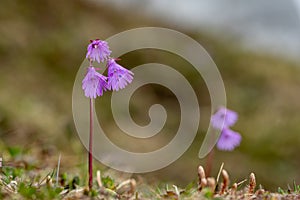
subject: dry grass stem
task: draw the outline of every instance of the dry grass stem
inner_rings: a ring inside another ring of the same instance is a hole
[[[248,180],[246,179],[243,180],[238,183],[237,182],[237,186],[239,186],[246,182]]]
[[[216,181],[218,184],[220,176],[224,166],[224,163],[222,163],[219,170]]]
[[[116,188],[116,192],[119,194],[127,193],[134,194],[134,193],[136,189],[136,183],[135,179],[129,179],[125,181],[124,181],[117,186]]]
[[[98,179],[96,179],[99,187],[101,188],[103,185],[102,184],[101,175],[101,171],[99,170],[97,170],[97,175],[96,173],[97,177],[96,178]]]

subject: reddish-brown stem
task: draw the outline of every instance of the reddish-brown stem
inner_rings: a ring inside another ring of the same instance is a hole
[[[207,177],[209,177],[211,174],[213,164],[214,150],[213,148],[208,155],[206,165],[206,171],[205,169]]]
[[[93,158],[92,146],[93,142],[93,100],[94,99],[90,98],[90,126],[89,143],[89,150],[88,155],[89,153],[88,159],[88,163],[89,179],[89,187],[90,191],[92,189],[93,177],[93,162],[92,164]]]

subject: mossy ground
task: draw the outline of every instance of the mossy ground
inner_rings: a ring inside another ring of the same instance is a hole
[[[181,188],[171,183],[162,183],[148,184],[142,177],[124,177],[119,171],[118,173],[107,170],[100,171],[96,166],[94,172],[95,175],[92,190],[88,189],[87,185],[86,173],[82,171],[85,165],[79,167],[74,172],[74,167],[70,172],[58,163],[55,167],[50,167],[57,157],[53,157],[42,152],[25,152],[17,148],[8,148],[4,154],[10,161],[4,161],[1,169],[0,182],[0,198],[5,199],[107,199],[175,199],[300,199],[300,186],[294,182],[286,189],[278,188],[277,192],[264,191],[263,186],[257,184],[253,174],[238,183],[230,183],[230,178],[227,173],[223,174],[224,169],[222,165],[222,174],[211,178],[195,174],[195,180],[183,188]],[[203,178],[207,180],[203,185]]]

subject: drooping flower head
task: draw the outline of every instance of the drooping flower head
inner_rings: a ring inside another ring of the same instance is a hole
[[[212,116],[211,120],[212,126],[216,129],[222,130],[223,128],[227,128],[233,126],[236,122],[238,118],[238,114],[235,112],[224,107],[222,107]]]
[[[103,90],[106,90],[107,84],[106,82],[107,78],[99,73],[98,73],[94,67],[88,67],[87,69],[87,73],[85,77],[82,82],[82,88],[84,91],[86,97],[91,98],[95,98],[98,96],[102,96],[103,94]]]
[[[220,137],[217,143],[217,147],[219,150],[228,151],[232,151],[235,147],[239,146],[239,145],[241,141],[241,135],[238,133],[230,129],[224,128],[221,133]]]
[[[221,135],[220,136],[217,143],[217,148],[220,150],[227,151],[231,151],[240,144],[241,140],[242,139],[240,134],[230,129],[230,127],[234,125],[236,122],[238,118],[238,114],[235,112],[224,107],[222,107],[212,116],[211,121],[211,123],[213,127],[214,128],[221,131]]]
[[[88,45],[87,50],[86,58],[88,58],[92,61],[97,61],[98,63],[103,62],[110,56],[111,52],[109,49],[108,43],[106,41],[102,41],[102,40],[97,39],[95,40],[91,40],[91,43]]]
[[[108,77],[107,88],[110,90],[119,91],[117,90],[125,88],[125,86],[132,82],[134,73],[122,67],[121,65],[117,64],[115,59],[112,58],[108,60]]]

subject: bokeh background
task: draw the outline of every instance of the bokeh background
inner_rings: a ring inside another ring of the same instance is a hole
[[[2,0],[0,8],[0,108],[0,150],[4,155],[7,148],[16,147],[29,152],[34,151],[49,152],[55,157],[62,153],[62,169],[68,171],[85,164],[86,158],[86,151],[80,142],[75,129],[72,116],[72,87],[78,69],[85,57],[86,47],[90,39],[98,38],[103,39],[128,29],[147,26],[156,26],[170,28],[184,33],[196,40],[207,50],[217,65],[223,77],[227,95],[228,107],[238,112],[240,116],[234,130],[239,131],[243,138],[241,146],[232,152],[215,151],[215,156],[212,175],[216,175],[222,161],[234,181],[243,180],[251,171],[256,173],[258,183],[271,190],[276,190],[279,186],[285,188],[295,180],[299,185],[300,179],[300,102],[300,62],[299,58],[300,46],[300,26],[299,1],[273,0],[262,1],[257,0],[251,1],[218,0],[206,1],[191,0],[187,1],[103,0],[67,0],[63,1],[51,0],[34,0],[20,1]],[[172,66],[186,76],[197,93],[200,102],[201,118],[199,132],[193,144],[179,160],[166,168],[152,173],[141,175],[146,180],[166,181],[175,183],[183,187],[188,183],[196,179],[197,165],[206,163],[205,159],[200,160],[197,155],[210,118],[210,103],[209,94],[201,76],[195,75],[195,71],[186,61],[167,52],[148,49],[129,53],[122,56],[120,63],[129,69],[148,62],[157,62]],[[155,85],[147,85],[138,90],[132,98],[131,107],[133,119],[140,125],[149,123],[147,114],[149,107],[156,102],[165,106],[168,112],[167,124],[160,136],[151,141],[132,140],[124,135],[113,122],[110,107],[110,93],[97,101],[97,107],[102,109],[99,118],[111,140],[122,147],[134,151],[147,151],[156,149],[167,143],[174,135],[178,126],[180,110],[177,100],[168,89]],[[106,168],[99,163],[98,168]]]

